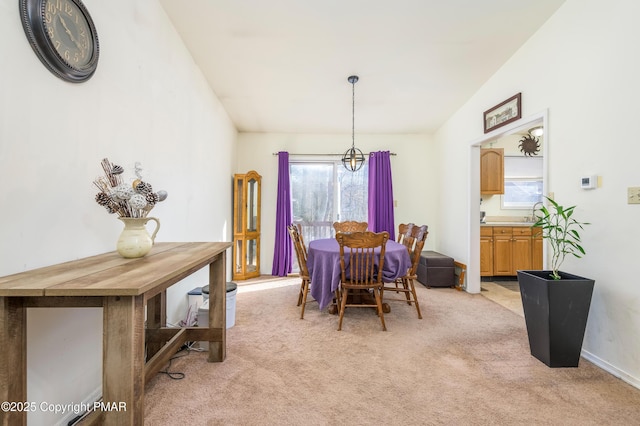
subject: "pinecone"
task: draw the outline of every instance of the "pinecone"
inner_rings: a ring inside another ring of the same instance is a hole
[[[147,194],[146,195],[146,200],[149,206],[153,206],[159,201],[158,196],[157,194],[151,192]]]
[[[148,194],[153,192],[151,184],[142,181],[135,186],[136,191],[142,194]]]
[[[104,206],[108,206],[111,202],[111,198],[108,194],[104,192],[99,192],[101,193],[96,194],[95,199],[98,204]]]
[[[114,175],[118,175],[123,173],[124,172],[124,168],[121,166],[117,165],[113,165],[111,172]]]

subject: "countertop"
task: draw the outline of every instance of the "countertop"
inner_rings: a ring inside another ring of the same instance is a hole
[[[533,222],[511,222],[507,221],[503,222],[497,222],[491,221],[493,222],[481,222],[481,226],[500,226],[521,227],[530,227],[535,223]]]
[[[481,222],[481,226],[500,226],[523,227],[531,227],[535,222],[530,221],[528,217],[520,216],[491,216],[487,215],[484,220],[484,222]]]

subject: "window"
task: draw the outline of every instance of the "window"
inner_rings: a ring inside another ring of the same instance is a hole
[[[535,203],[542,201],[543,189],[543,157],[509,156],[505,156],[504,161],[505,180],[504,185],[504,195],[501,197],[503,209],[531,209]]]
[[[543,185],[542,179],[505,179],[504,190],[504,194],[502,197],[502,207],[506,209],[531,209],[534,204],[542,201]]]
[[[351,172],[346,170],[340,161],[290,161],[290,179],[293,222],[301,224],[303,236],[306,242],[321,238],[331,238],[333,229],[332,222],[345,220],[368,221],[367,207],[368,203],[368,167],[367,163],[358,172]]]

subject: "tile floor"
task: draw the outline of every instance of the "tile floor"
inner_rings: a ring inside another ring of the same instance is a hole
[[[517,281],[499,281],[495,282],[483,281],[481,284],[481,295],[503,306],[521,316],[524,317],[521,299],[519,291],[519,286]]]

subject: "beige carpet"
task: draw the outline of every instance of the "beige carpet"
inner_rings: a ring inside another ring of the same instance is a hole
[[[236,325],[227,331],[227,359],[222,363],[207,363],[204,353],[190,352],[172,362],[169,371],[184,373],[184,380],[174,380],[160,373],[146,386],[145,425],[375,425],[631,425],[640,423],[640,391],[582,359],[578,368],[552,369],[530,356],[523,317],[480,295],[472,295],[450,289],[427,289],[419,284],[418,289],[424,319],[418,320],[414,308],[399,302],[392,302],[392,311],[385,315],[388,331],[384,333],[372,309],[352,309],[347,311],[342,332],[336,331],[338,317],[318,310],[316,303],[308,305],[304,320],[299,320],[299,308],[295,306],[299,282],[295,279],[291,285],[249,292],[250,286],[241,286],[236,301]]]

